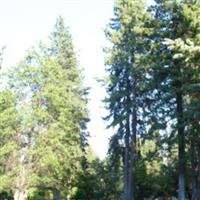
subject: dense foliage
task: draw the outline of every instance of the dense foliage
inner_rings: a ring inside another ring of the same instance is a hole
[[[116,132],[111,139],[109,152],[112,157],[113,165],[117,166],[122,165],[124,172],[124,191],[121,198],[125,200],[142,199],[152,196],[154,197],[162,196],[166,198],[170,196],[178,196],[178,200],[185,200],[185,198],[199,199],[199,152],[197,143],[199,136],[199,86],[200,81],[199,76],[200,71],[199,64],[199,22],[200,12],[199,1],[179,1],[173,0],[159,1],[155,1],[153,6],[148,7],[144,2],[137,0],[119,0],[115,2],[114,17],[111,21],[106,32],[107,37],[113,46],[107,50],[108,58],[107,63],[106,61],[109,78],[106,84],[108,96],[105,101],[110,114],[107,118],[111,121],[110,126],[115,127]],[[142,154],[145,143],[152,141],[155,145],[155,149],[151,152],[151,148]]]
[[[57,198],[61,198],[61,196],[71,196],[73,192],[73,186],[76,180],[76,175],[81,169],[81,160],[83,156],[83,150],[85,145],[86,135],[85,129],[87,120],[86,97],[87,90],[83,86],[81,73],[78,67],[70,35],[68,30],[64,25],[63,19],[60,17],[57,21],[54,32],[52,34],[48,45],[41,44],[37,49],[30,50],[18,66],[12,68],[8,73],[8,89],[2,89],[0,98],[1,106],[0,130],[1,136],[1,188],[5,191],[10,188],[11,189],[15,199],[23,199],[29,197],[34,199],[43,198],[50,199],[52,194]]]
[[[83,75],[77,61],[72,39],[62,17],[58,18],[47,43],[42,43],[36,47],[29,50],[19,64],[0,74],[0,199],[5,200],[69,200],[73,199],[80,200],[137,200],[162,198],[169,199],[174,196],[181,200],[200,200],[200,32],[200,0],[155,0],[152,6],[141,0],[115,0],[114,15],[106,29],[105,34],[110,44],[109,48],[105,48],[106,59],[105,64],[108,77],[104,81],[104,85],[107,91],[107,95],[104,101],[109,114],[105,118],[108,122],[108,127],[112,127],[114,131],[110,141],[107,157],[103,161],[98,158],[88,144],[87,139],[88,135],[86,125],[88,121],[87,98],[88,89],[83,86]],[[0,71],[3,58],[3,47],[0,53]]]

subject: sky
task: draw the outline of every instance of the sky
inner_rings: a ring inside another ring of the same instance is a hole
[[[101,49],[107,45],[106,39],[104,34],[104,30],[110,19],[113,15],[113,10],[114,0],[0,0],[0,47],[5,45],[6,49],[4,55],[4,60],[3,65],[4,69],[16,65],[24,56],[26,51],[32,47],[37,45],[40,41],[47,41],[48,37],[52,31],[57,18],[60,14],[64,18],[66,24],[69,28],[72,36],[80,66],[84,70],[83,73],[85,77],[85,85],[91,87],[89,98],[90,100],[88,105],[89,115],[91,120],[88,124],[88,130],[90,133],[89,143],[93,149],[100,158],[104,158],[108,148],[108,140],[112,133],[112,131],[106,129],[106,124],[102,119],[106,114],[102,100],[106,95],[105,90],[95,79],[105,76],[104,65],[104,59],[105,55]]]

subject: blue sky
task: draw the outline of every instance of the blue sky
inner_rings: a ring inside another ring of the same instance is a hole
[[[107,45],[103,30],[111,17],[113,12],[113,0],[0,0],[0,46],[6,45],[6,50],[4,56],[4,60],[3,67],[6,68],[15,65],[24,55],[26,50],[36,45],[41,41],[45,41],[52,30],[57,17],[61,14],[65,19],[66,25],[70,27],[80,66],[84,69],[85,80],[85,84],[91,87],[90,96],[89,95],[90,101],[88,106],[90,114],[91,121],[88,125],[88,129],[91,135],[89,142],[96,153],[102,158],[104,157],[107,151],[108,143],[108,138],[110,137],[111,131],[105,129],[106,126],[102,119],[105,114],[104,106],[101,101],[105,96],[105,91],[95,80],[96,77],[100,77],[105,75],[104,68],[104,55],[102,51],[102,47]]]

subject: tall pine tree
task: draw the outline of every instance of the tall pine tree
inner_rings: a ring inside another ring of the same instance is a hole
[[[114,12],[115,17],[112,20],[106,33],[108,40],[112,43],[112,48],[108,51],[109,57],[106,63],[108,67],[107,70],[109,74],[109,81],[107,85],[108,98],[106,99],[107,107],[111,114],[106,118],[111,120],[111,126],[115,127],[116,132],[114,136],[112,137],[110,145],[110,151],[115,155],[121,152],[121,160],[123,160],[124,166],[124,189],[123,200],[133,200],[135,195],[134,189],[135,187],[136,163],[137,151],[137,137],[145,132],[144,124],[141,119],[143,115],[144,104],[142,100],[144,97],[145,86],[147,79],[148,68],[142,61],[146,51],[145,48],[147,44],[145,35],[149,35],[149,30],[145,26],[149,19],[149,17],[146,12],[144,2],[134,0],[118,0],[115,5]],[[117,149],[120,150],[116,152]]]

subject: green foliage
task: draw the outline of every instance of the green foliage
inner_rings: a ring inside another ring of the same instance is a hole
[[[145,10],[145,6],[144,2],[135,0],[133,1],[128,0],[124,1],[120,0],[116,2],[114,12],[115,16],[106,31],[106,35],[112,46],[107,52],[108,56],[107,63],[107,70],[109,78],[109,82],[106,86],[108,96],[105,101],[110,114],[106,119],[110,120],[111,122],[110,126],[115,127],[116,133],[111,139],[109,152],[114,161],[113,164],[119,166],[120,160],[122,161],[124,169],[124,199],[131,200],[133,195],[131,190],[135,187],[135,182],[132,183],[131,179],[135,176],[136,167],[137,139],[146,133],[146,128],[145,126],[147,122],[145,116],[148,112],[148,108],[145,104],[145,100],[148,96],[147,88],[148,80],[148,66],[146,60],[142,58],[147,54],[149,47],[147,37],[152,31],[147,27],[151,17]]]
[[[0,104],[1,115],[0,128],[2,148],[1,155],[3,166],[9,161],[8,154],[15,154],[15,161],[18,162],[18,169],[14,182],[6,176],[1,176],[6,180],[1,182],[2,186],[1,189],[12,187],[14,192],[24,189],[34,200],[35,188],[44,189],[44,196],[51,190],[51,194],[59,192],[63,196],[71,195],[71,190],[77,174],[80,169],[80,161],[86,141],[86,134],[85,130],[87,121],[86,96],[87,92],[82,83],[82,76],[78,68],[70,34],[64,25],[63,19],[59,17],[56,23],[55,29],[48,45],[40,45],[38,49],[33,49],[29,51],[24,59],[14,68],[8,72],[8,83],[11,89],[16,95],[15,101],[9,92],[1,93]],[[9,169],[8,173],[13,174],[14,167],[8,163]],[[18,130],[14,127],[18,125],[21,128]],[[20,137],[16,139],[18,133]],[[20,144],[18,147],[16,141]]]
[[[76,191],[73,197],[75,199],[87,199],[104,200],[108,200],[117,199],[120,197],[122,190],[122,182],[120,178],[122,178],[121,174],[112,170],[111,169],[109,160],[104,160],[102,161],[98,159],[90,149],[88,149],[86,153],[86,160],[83,161],[83,168],[78,177],[77,178]]]
[[[137,135],[143,140],[147,140],[151,139],[156,140],[155,134],[157,131],[161,138],[154,144],[159,147],[156,148],[154,158],[160,154],[164,157],[155,163],[151,159],[151,164],[139,159],[137,164],[139,168],[136,167],[136,179],[135,181],[136,193],[145,195],[137,198],[141,198],[152,195],[175,195],[176,191],[171,189],[164,184],[163,180],[172,187],[176,187],[177,181],[173,181],[168,177],[179,177],[186,177],[184,167],[188,160],[187,149],[190,144],[190,140],[188,136],[194,135],[198,138],[198,125],[194,125],[194,119],[196,124],[199,124],[199,107],[197,102],[199,99],[199,1],[155,1],[154,5],[147,9],[142,2],[132,1],[116,1],[114,13],[115,17],[111,22],[109,28],[106,33],[107,37],[112,44],[112,48],[106,52],[109,56],[106,63],[108,67],[109,79],[107,86],[108,97],[106,101],[110,114],[106,119],[111,120],[111,126],[115,126],[116,134],[110,139],[110,154],[112,154],[112,161],[119,165],[119,157],[126,163],[126,157],[127,145],[124,139],[128,134],[133,135],[134,123],[137,123]],[[179,182],[179,196],[184,195],[184,183]],[[157,181],[162,186],[158,189],[151,187]],[[145,143],[137,147],[141,154]],[[147,193],[141,192],[140,188],[146,188]],[[150,178],[149,173],[151,168],[153,179]],[[126,176],[128,169],[124,168]],[[176,161],[178,157],[179,168]],[[196,148],[194,151],[199,152]],[[144,180],[148,180],[146,184]],[[126,188],[126,180],[124,184]]]
[[[107,38],[111,45],[104,51],[107,55],[106,68],[108,75],[105,82],[107,93],[105,104],[109,114],[105,119],[109,121],[109,127],[114,127],[114,133],[110,140],[108,156],[105,160],[100,160],[87,145],[87,135],[86,124],[88,120],[87,106],[87,90],[83,85],[83,77],[77,61],[69,28],[65,27],[63,18],[59,16],[47,44],[42,43],[37,47],[29,50],[23,60],[16,66],[0,77],[4,84],[0,89],[0,199],[11,199],[18,194],[24,195],[24,199],[38,200],[62,198],[66,200],[70,199],[111,200],[116,199],[131,200],[135,199],[140,200],[150,197],[157,198],[161,196],[165,198],[177,195],[178,190],[180,200],[187,198],[194,200],[200,200],[200,133],[200,32],[200,1],[187,0],[155,0],[154,5],[148,7],[144,1],[136,0],[115,0],[114,17],[110,22],[105,32]],[[0,52],[0,70],[2,62],[3,48]]]
[[[0,91],[0,191],[2,191],[10,193],[10,188],[14,187],[14,183],[17,172],[18,159],[16,158],[19,156],[19,152],[18,152],[21,146],[20,139],[21,136],[19,130],[20,132],[20,125],[19,127],[20,119],[19,114],[16,108],[16,99],[14,94],[8,89],[4,89]]]

